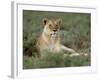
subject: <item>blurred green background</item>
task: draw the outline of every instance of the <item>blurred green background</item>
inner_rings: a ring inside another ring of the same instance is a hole
[[[42,68],[60,67],[65,67],[82,66],[89,66],[91,62],[90,60],[90,56],[91,38],[91,19],[91,14],[87,13],[78,13],[60,12],[55,12],[37,11],[23,10],[23,68],[25,69]],[[62,37],[62,42],[64,45],[73,49],[80,53],[86,53],[90,55],[86,56],[69,57],[63,57],[64,52],[58,53],[59,54],[55,54],[48,52],[44,52],[44,56],[40,58],[36,57],[37,55],[37,51],[35,47],[35,44],[43,29],[43,24],[42,20],[43,18],[54,19],[62,19],[62,26],[60,31],[61,39]]]

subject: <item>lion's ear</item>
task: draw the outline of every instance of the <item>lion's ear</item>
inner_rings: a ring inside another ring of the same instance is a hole
[[[43,23],[45,26],[48,21],[48,19],[47,18],[43,18]]]
[[[58,25],[61,25],[62,24],[62,20],[61,19],[57,19],[56,21]]]

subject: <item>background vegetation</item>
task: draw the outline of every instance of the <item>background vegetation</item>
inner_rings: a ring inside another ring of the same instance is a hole
[[[89,66],[91,61],[90,62],[90,48],[91,44],[90,35],[91,25],[90,21],[91,15],[87,13],[73,13],[55,12],[38,11],[34,11],[24,10],[23,13],[23,67],[24,69],[41,68],[61,67],[65,67],[82,66]],[[84,56],[70,57],[68,56],[64,57],[64,52],[58,53],[57,54],[51,53],[47,51],[46,50],[43,54],[45,55],[40,58],[37,57],[37,51],[35,47],[35,44],[38,37],[41,33],[43,29],[43,26],[42,19],[45,18],[45,17],[49,19],[58,19],[58,18],[62,19],[62,26],[60,34],[62,39],[63,39],[62,42],[64,45],[69,47],[75,50],[80,53],[87,53],[89,54],[88,56]]]

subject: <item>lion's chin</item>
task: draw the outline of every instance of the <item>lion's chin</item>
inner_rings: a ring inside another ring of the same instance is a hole
[[[56,38],[58,36],[56,35],[52,35],[51,38]]]

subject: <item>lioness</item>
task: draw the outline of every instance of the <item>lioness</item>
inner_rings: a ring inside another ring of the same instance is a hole
[[[46,50],[46,49],[52,52],[59,52],[63,50],[73,53],[76,53],[75,50],[72,49],[64,46],[64,45],[61,44],[61,39],[59,33],[60,28],[61,26],[62,20],[60,19],[54,20],[50,20],[46,18],[43,19],[44,28],[42,33],[40,37],[39,37],[37,42],[36,45],[37,48],[40,53],[44,50]]]

